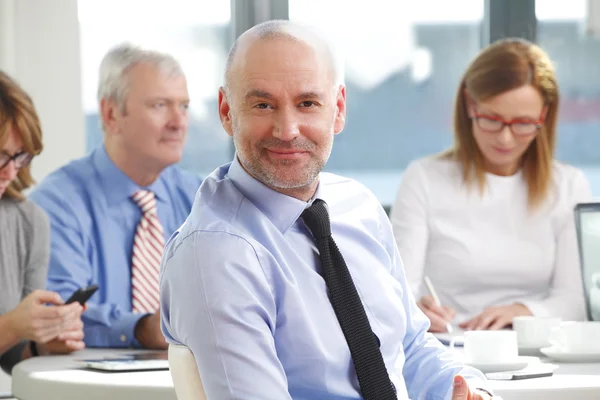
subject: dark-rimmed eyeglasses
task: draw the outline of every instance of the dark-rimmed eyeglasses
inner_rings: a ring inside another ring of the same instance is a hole
[[[544,109],[540,117],[537,121],[520,118],[510,120],[506,120],[501,117],[474,112],[471,118],[476,122],[478,127],[483,131],[490,133],[500,133],[507,125],[513,134],[519,136],[530,136],[536,134],[543,125],[546,110]]]
[[[33,158],[33,155],[27,152],[23,151],[15,154],[11,156],[5,152],[0,152],[0,170],[4,168],[12,161],[14,162],[15,168],[20,169],[26,167],[30,163]]]

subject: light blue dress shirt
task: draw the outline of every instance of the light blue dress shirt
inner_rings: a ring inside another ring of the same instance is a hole
[[[170,343],[185,344],[194,353],[207,396],[210,400],[360,399],[359,386],[348,346],[328,298],[316,247],[300,216],[308,204],[270,189],[249,175],[236,160],[232,163],[221,167],[203,182],[197,195],[189,218],[167,243],[161,269],[161,315],[163,332]],[[375,197],[358,182],[322,172],[316,197],[325,200],[329,207],[333,236],[350,270],[374,332],[380,340],[382,355],[400,399],[450,399],[453,376],[461,372],[476,387],[485,387],[485,379],[479,371],[463,366],[427,331],[430,322],[418,308],[406,283],[402,265],[387,216]]]
[[[132,313],[131,292],[131,261],[134,235],[142,213],[130,196],[140,188],[154,191],[157,201],[158,215],[164,230],[166,239],[183,223],[190,211],[194,196],[201,182],[198,178],[174,166],[166,168],[150,187],[141,188],[124,174],[111,160],[103,147],[99,147],[88,156],[70,163],[47,176],[29,197],[44,209],[49,217],[51,225],[51,253],[48,278],[48,290],[57,291],[64,300],[80,287],[92,284],[99,284],[99,290],[88,302],[88,309],[83,315],[85,342],[89,347],[136,347],[140,345],[134,337],[134,326],[143,315]]]

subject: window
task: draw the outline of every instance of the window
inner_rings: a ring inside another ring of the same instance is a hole
[[[586,0],[573,0],[566,2],[551,0],[536,0],[536,15],[538,22],[537,38],[539,45],[548,52],[555,65],[562,96],[559,116],[557,158],[582,169],[590,181],[594,195],[600,195],[600,44],[600,40],[586,33],[587,13]]]
[[[483,0],[463,0],[451,2],[444,0],[422,0],[417,2],[406,0],[372,0],[368,2],[340,0],[289,0],[290,20],[312,25],[328,36],[346,61],[346,77],[348,118],[344,131],[337,137],[327,170],[357,179],[370,188],[385,206],[393,203],[403,170],[410,161],[445,149],[452,144],[452,115],[454,99],[463,70],[480,49],[483,14]]]
[[[163,0],[80,0],[78,4],[81,41],[83,93],[86,122],[87,150],[91,150],[102,141],[96,96],[99,66],[102,58],[112,46],[125,41],[170,53],[180,61],[187,77],[191,101],[188,138],[180,166],[204,177],[218,166],[231,160],[232,152],[229,137],[222,128],[217,111],[217,90],[221,83],[227,53],[231,44],[230,17],[230,1],[194,0],[170,0],[167,5]]]

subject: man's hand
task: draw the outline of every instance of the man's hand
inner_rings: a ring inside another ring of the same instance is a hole
[[[418,307],[422,310],[429,319],[431,323],[429,332],[446,332],[447,329],[446,325],[451,322],[456,314],[455,310],[449,307],[441,307],[436,304],[432,296],[426,295],[421,298],[417,303]]]
[[[41,290],[36,290],[23,299],[19,305],[13,310],[7,314],[11,320],[10,326],[12,326],[19,340],[25,339],[34,341],[38,343],[44,343],[54,339],[68,326],[79,320],[83,307],[77,303],[66,305],[57,293]],[[46,303],[52,304],[54,306],[47,306]]]
[[[501,400],[501,398],[496,396],[492,398],[486,393],[482,391],[471,391],[471,390],[465,378],[460,375],[455,375],[453,383],[453,392],[451,400]]]
[[[511,305],[494,307],[490,307],[486,309],[480,314],[472,319],[464,322],[459,325],[463,330],[496,330],[501,329],[511,324],[514,317],[519,316],[529,316],[533,314],[531,312],[526,306],[516,303]]]
[[[160,324],[160,312],[156,312],[155,314],[149,315],[144,317],[139,320],[135,327],[134,333],[136,338],[144,348],[162,350],[167,349],[168,345],[161,331]]]

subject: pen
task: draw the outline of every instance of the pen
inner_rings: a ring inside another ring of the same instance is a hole
[[[441,303],[437,294],[428,276],[424,276],[424,282],[429,292],[433,299],[436,304],[437,305],[441,307]],[[450,323],[448,322],[447,321],[446,326],[447,332],[451,334],[453,333],[453,329]]]

